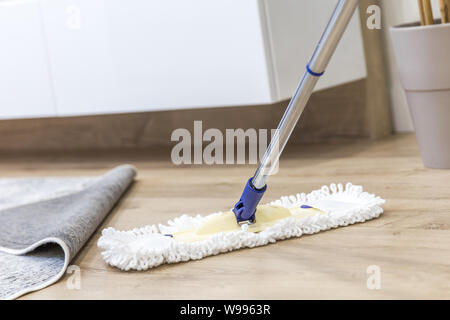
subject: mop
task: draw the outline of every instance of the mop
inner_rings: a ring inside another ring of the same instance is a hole
[[[318,80],[323,74],[358,4],[359,0],[340,0],[307,66],[306,71],[284,114],[255,174],[247,182],[241,197],[232,210],[203,216],[193,216],[185,215],[170,221],[165,225],[153,225],[126,231],[120,231],[110,228],[103,230],[97,244],[102,251],[102,256],[107,263],[123,270],[144,270],[164,264],[201,259],[205,257],[244,248],[250,248],[266,245],[278,241],[362,222],[379,217],[383,210],[384,199],[363,191],[361,186],[335,184],[325,186],[308,194],[302,193],[290,196],[282,197],[278,200],[264,205],[259,204],[266,190],[268,177],[274,172],[282,152],[307,103]]]

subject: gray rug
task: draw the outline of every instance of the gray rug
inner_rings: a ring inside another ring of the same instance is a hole
[[[132,182],[136,173],[134,167],[127,165],[117,167],[100,177],[88,178],[40,178],[0,179],[0,299],[14,299],[26,293],[44,288],[55,282],[64,274],[71,259],[76,255]]]

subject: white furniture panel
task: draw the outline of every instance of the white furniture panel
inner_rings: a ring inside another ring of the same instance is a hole
[[[0,118],[52,116],[56,114],[47,62],[47,56],[42,32],[40,15],[37,1],[9,1],[0,3]]]
[[[317,42],[338,0],[83,0],[49,0],[11,1],[0,3],[0,40],[12,49],[8,52],[0,52],[0,83],[6,90],[1,97],[0,118],[14,116],[29,117],[40,115],[55,115],[63,116],[192,108],[271,104],[288,98],[293,93]],[[365,77],[366,73],[359,22],[355,16],[325,75],[319,82],[317,90]]]
[[[257,1],[228,0],[224,1],[198,0],[193,1],[179,0],[164,1],[160,0],[44,0],[44,18],[58,105],[58,114],[65,115],[112,112],[129,112],[134,111],[263,103],[271,101]],[[68,27],[67,22],[77,10],[79,14],[79,27]]]

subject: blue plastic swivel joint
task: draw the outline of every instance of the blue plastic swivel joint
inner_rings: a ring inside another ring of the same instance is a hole
[[[263,189],[257,189],[253,186],[252,181],[253,178],[250,178],[247,183],[239,200],[236,204],[233,210],[235,214],[238,223],[245,222],[249,221],[250,222],[254,222],[255,218],[256,209],[267,188],[266,184]]]

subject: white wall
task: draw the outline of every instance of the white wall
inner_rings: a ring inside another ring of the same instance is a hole
[[[409,132],[414,130],[410,116],[406,99],[400,80],[389,33],[389,27],[405,23],[419,21],[419,14],[417,0],[382,0],[382,7],[383,26],[385,47],[388,64],[388,87],[390,91],[390,98],[391,102],[394,130],[398,132]],[[435,14],[435,18],[439,18],[439,0],[433,0],[433,9]]]

